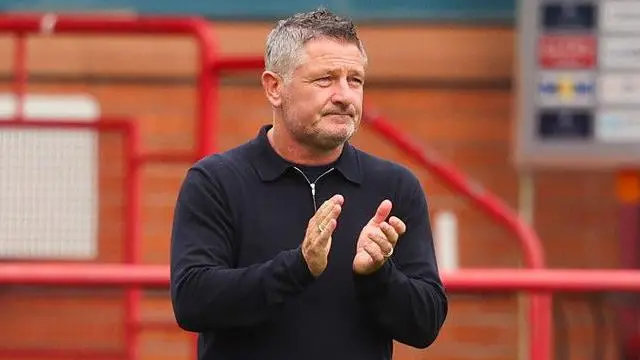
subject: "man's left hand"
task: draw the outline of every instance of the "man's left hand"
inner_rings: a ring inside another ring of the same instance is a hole
[[[394,216],[390,217],[388,221],[385,221],[390,214],[392,207],[392,203],[388,200],[384,200],[379,206],[375,214],[365,226],[361,232],[357,242],[356,253],[353,263],[353,271],[364,276],[372,273],[380,268],[392,254],[399,237],[406,231],[406,225],[398,218]]]

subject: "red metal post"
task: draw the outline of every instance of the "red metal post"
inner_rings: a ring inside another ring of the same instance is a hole
[[[197,42],[199,54],[197,113],[198,128],[195,134],[197,147],[193,152],[177,155],[173,152],[153,154],[144,157],[141,161],[146,162],[145,158],[153,158],[157,160],[164,158],[175,159],[196,159],[214,151],[216,147],[216,135],[217,113],[211,103],[218,95],[216,86],[210,71],[210,67],[216,56],[217,47],[213,35],[212,28],[205,20],[198,18],[140,17],[78,16],[48,14],[44,15],[0,15],[0,32],[21,34],[22,35],[44,33],[86,34],[181,34],[193,37]],[[15,86],[26,81],[26,71],[22,71],[17,74]],[[17,51],[16,58],[20,54],[20,61],[24,64],[24,52]]]
[[[126,231],[123,257],[125,262],[132,265],[140,263],[142,259],[142,246],[141,241],[142,237],[141,200],[142,196],[141,185],[141,167],[136,158],[140,152],[140,137],[138,124],[130,123],[129,130],[126,135],[125,146],[125,153],[127,170],[124,179],[124,188],[126,193],[125,206]],[[125,345],[126,358],[132,360],[138,359],[139,325],[141,321],[141,310],[142,292],[140,288],[127,288],[124,313],[125,323]]]

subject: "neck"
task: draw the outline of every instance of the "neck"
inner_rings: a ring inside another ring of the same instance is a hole
[[[268,130],[267,135],[269,142],[278,155],[290,162],[302,165],[323,165],[331,163],[337,160],[342,152],[343,146],[327,151],[323,151],[311,148],[302,144],[294,139],[289,132],[281,128],[275,124],[272,128]]]

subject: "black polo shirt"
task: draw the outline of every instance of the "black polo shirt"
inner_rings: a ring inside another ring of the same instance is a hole
[[[447,299],[438,275],[425,195],[417,178],[404,167],[368,154],[347,143],[338,160],[325,169],[317,167],[315,174],[285,161],[273,150],[265,134],[270,126],[263,126],[256,138],[231,150],[206,157],[190,168],[179,192],[174,218],[171,243],[171,297],[177,322],[184,329],[199,333],[199,360],[281,360],[296,359],[315,360],[340,359],[359,360],[392,359],[392,339],[422,349],[434,341],[447,315]],[[394,253],[381,269],[368,276],[356,275],[352,269],[358,235],[385,198],[393,202],[392,214],[405,221],[408,230],[398,241]],[[323,202],[335,194],[343,194],[345,201],[332,241],[327,270],[316,279],[312,276],[300,251],[308,221]]]

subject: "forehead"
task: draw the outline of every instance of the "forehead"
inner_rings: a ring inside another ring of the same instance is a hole
[[[331,70],[345,69],[355,71],[364,72],[366,61],[364,56],[356,44],[329,39],[318,39],[307,42],[305,45],[300,64],[301,70],[314,70],[318,69]]]

